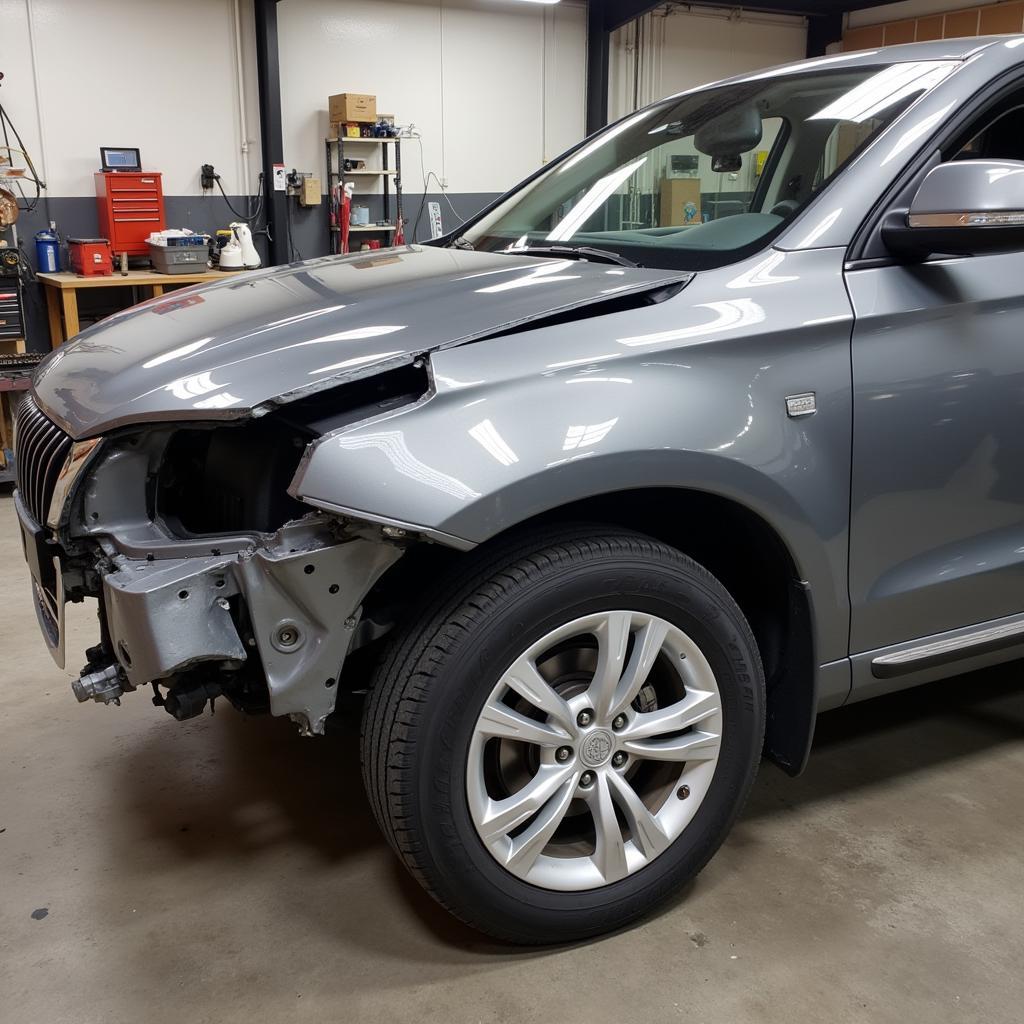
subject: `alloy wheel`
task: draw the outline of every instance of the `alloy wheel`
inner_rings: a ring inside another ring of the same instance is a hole
[[[586,616],[553,629],[522,653],[505,671],[485,702],[474,727],[467,764],[467,795],[472,821],[486,849],[505,869],[531,884],[552,890],[581,891],[614,883],[644,868],[678,838],[696,814],[711,783],[721,748],[723,722],[721,698],[713,670],[695,641],[668,620],[637,611],[613,610]]]

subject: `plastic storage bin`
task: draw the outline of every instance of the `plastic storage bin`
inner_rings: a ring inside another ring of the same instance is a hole
[[[166,274],[185,273],[199,273],[208,270],[209,249],[207,241],[199,237],[195,243],[191,239],[173,238],[169,242],[175,243],[164,246],[147,243],[151,260],[155,271]]]

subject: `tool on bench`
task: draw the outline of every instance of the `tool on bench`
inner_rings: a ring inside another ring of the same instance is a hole
[[[68,252],[70,268],[73,272],[81,276],[109,276],[113,274],[113,261],[109,240],[100,238],[68,238]]]
[[[147,240],[151,262],[156,272],[168,274],[206,272],[209,260],[209,236],[195,232],[190,229],[172,229],[152,233]]]
[[[219,249],[219,269],[224,271],[249,270],[256,269],[261,266],[261,259],[253,243],[251,230],[245,222],[231,222],[232,238]]]

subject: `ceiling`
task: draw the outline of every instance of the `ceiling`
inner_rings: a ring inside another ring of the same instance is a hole
[[[748,0],[732,3],[727,0],[709,0],[705,5],[696,0],[694,6],[732,7],[746,10],[769,11],[779,13],[822,16],[835,16],[848,11],[883,6],[894,0]],[[664,1],[654,2],[647,0],[597,0],[604,5],[606,26],[609,30],[620,26],[646,12],[662,5]]]

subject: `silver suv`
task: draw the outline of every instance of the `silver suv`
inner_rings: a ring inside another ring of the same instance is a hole
[[[749,792],[762,752],[794,775],[804,767],[818,711],[1024,654],[1024,45],[1005,36],[835,56],[729,80],[651,105],[582,142],[451,235],[431,244],[319,259],[223,280],[150,301],[88,329],[45,361],[17,420],[18,508],[41,630],[62,665],[65,602],[98,599],[101,635],[73,689],[78,699],[114,703],[143,685],[175,719],[188,719],[222,696],[242,711],[289,716],[305,734],[321,734],[341,691],[365,691],[363,762],[370,803],[395,852],[438,901],[471,925],[518,943],[576,940],[634,920],[694,876],[721,844]]]

